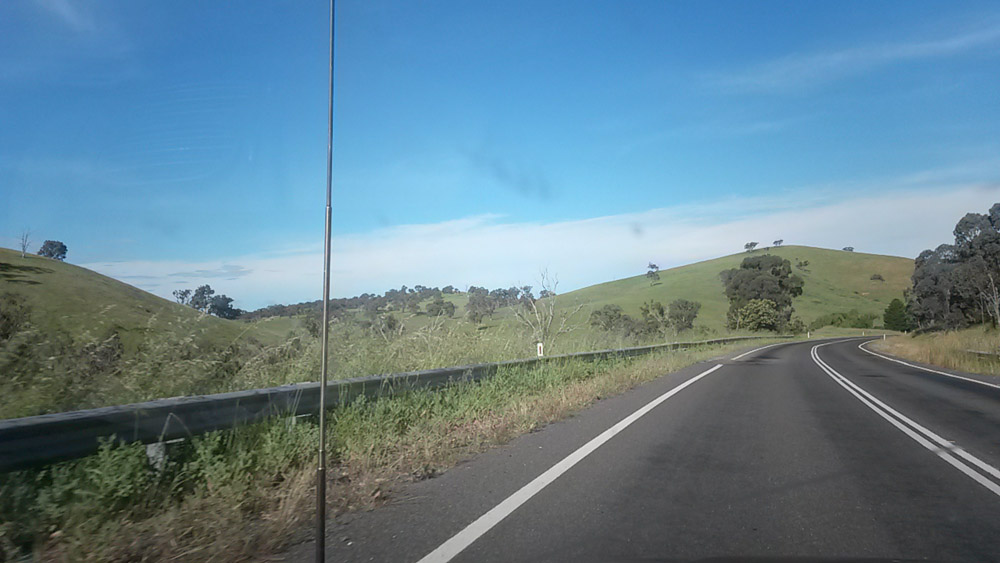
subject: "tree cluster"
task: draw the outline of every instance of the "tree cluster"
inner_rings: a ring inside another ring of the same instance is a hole
[[[197,310],[225,319],[236,319],[246,312],[240,309],[232,307],[233,299],[223,294],[216,295],[214,290],[207,284],[194,289],[175,290],[173,294],[178,303],[189,306]]]
[[[555,297],[555,290],[543,286],[537,297],[533,294],[533,287],[528,285],[519,287],[501,288],[489,290],[483,287],[471,286],[468,290],[469,299],[466,305],[466,312],[469,320],[477,324],[490,317],[500,308],[507,307],[530,309],[540,300]]]
[[[915,326],[922,330],[955,329],[990,321],[995,327],[1000,319],[1000,202],[992,206],[987,214],[968,213],[955,225],[953,244],[943,244],[932,250],[925,250],[917,257],[912,278],[913,285],[907,295],[907,310]]]
[[[635,318],[625,314],[620,306],[613,304],[606,305],[592,312],[589,321],[592,326],[606,332],[619,334],[625,337],[640,339],[659,338],[665,336],[669,330],[679,333],[692,328],[701,306],[700,302],[678,299],[665,308],[659,301],[648,301],[640,307],[641,318]]]
[[[439,296],[426,307],[427,314],[431,316],[440,316],[453,317],[456,311],[456,307],[454,303],[444,301],[443,297]]]
[[[398,289],[391,289],[381,295],[366,293],[348,298],[332,298],[329,302],[331,317],[341,317],[350,309],[361,309],[368,317],[389,311],[402,311],[419,312],[419,303],[429,299],[436,301],[443,295],[462,293],[451,285],[440,288],[435,287],[431,288],[419,285],[409,288],[405,285]],[[313,301],[289,305],[273,305],[243,314],[240,319],[253,320],[278,316],[294,316],[314,314],[322,311],[322,300]]]
[[[765,254],[745,258],[738,269],[726,270],[720,273],[730,305],[727,317],[728,326],[733,329],[768,330],[782,330],[790,323],[793,311],[792,300],[803,293],[803,279],[792,273],[790,261],[777,256]],[[775,319],[772,323],[772,315],[767,305],[755,302],[750,309],[744,311],[752,302],[761,300],[770,301],[773,305]],[[752,318],[752,327],[746,324]]]
[[[812,330],[816,330],[825,326],[832,326],[846,328],[871,329],[878,318],[878,314],[868,313],[861,313],[855,309],[845,312],[828,313],[817,318],[808,326]]]

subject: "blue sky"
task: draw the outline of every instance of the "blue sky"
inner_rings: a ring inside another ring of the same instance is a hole
[[[967,211],[983,211],[1000,198],[1000,13],[995,2],[340,2],[338,6],[334,197],[335,253],[334,294],[344,295],[408,285],[505,285],[531,281],[542,267],[559,275],[564,290],[641,272],[648,259],[669,266],[737,251],[746,240],[773,240],[908,255],[947,240],[954,222]],[[70,260],[168,297],[172,289],[208,282],[245,308],[319,298],[325,174],[327,5],[322,2],[199,2],[12,0],[0,5],[0,245],[14,247],[21,228],[30,227],[34,238],[66,241]]]

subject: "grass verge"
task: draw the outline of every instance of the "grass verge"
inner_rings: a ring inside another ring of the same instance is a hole
[[[926,334],[915,336],[894,336],[885,341],[874,344],[874,350],[884,352],[902,358],[950,369],[987,375],[1000,375],[1000,356],[984,356],[970,353],[969,350],[1000,352],[1000,331],[986,326],[978,326],[963,330]]]
[[[170,446],[167,465],[160,472],[149,467],[143,446],[106,444],[96,456],[39,470],[0,475],[0,550],[5,560],[31,552],[38,561],[241,561],[279,551],[290,543],[305,538],[312,516],[314,452],[318,429],[315,419],[275,419],[229,432],[216,432]],[[332,410],[328,421],[332,438],[329,498],[331,514],[371,508],[389,500],[398,486],[410,480],[433,477],[461,460],[586,407],[593,402],[705,359],[755,345],[744,342],[589,363],[573,361],[505,372],[478,384],[461,384],[435,392],[413,391],[377,401],[362,401]]]

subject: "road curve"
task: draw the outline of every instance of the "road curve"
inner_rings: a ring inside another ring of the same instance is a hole
[[[737,358],[721,358],[691,367],[596,404],[579,415],[491,451],[436,478],[407,487],[405,498],[369,513],[347,515],[330,524],[328,561],[879,561],[1000,561],[1000,389],[892,362],[859,349],[860,338],[777,345]],[[311,543],[292,549],[286,560],[312,560]]]

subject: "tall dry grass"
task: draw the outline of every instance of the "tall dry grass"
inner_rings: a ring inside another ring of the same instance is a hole
[[[963,330],[934,333],[915,336],[904,335],[892,336],[883,342],[879,341],[874,346],[875,350],[882,351],[899,357],[945,368],[974,373],[993,375],[1000,375],[1000,356],[987,356],[970,353],[970,351],[989,352],[1000,354],[1000,331],[986,326],[980,326]]]

